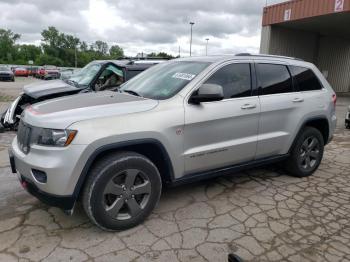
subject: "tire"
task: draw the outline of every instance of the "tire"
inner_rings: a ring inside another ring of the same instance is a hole
[[[323,137],[321,133],[318,129],[311,127],[305,127],[302,131],[298,136],[296,141],[290,153],[290,156],[286,164],[287,172],[296,177],[306,177],[312,175],[317,169],[322,161],[324,149],[324,141]]]
[[[155,165],[146,157],[137,153],[131,152],[120,152],[120,153],[109,155],[100,160],[93,166],[88,175],[88,178],[84,187],[82,195],[82,203],[85,211],[89,218],[99,227],[104,230],[111,231],[118,231],[131,228],[143,222],[149,215],[158,203],[161,194],[162,184],[160,175]]]

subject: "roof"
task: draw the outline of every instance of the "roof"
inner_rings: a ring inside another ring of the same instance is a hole
[[[235,60],[239,61],[240,60],[250,60],[248,59],[261,60],[282,61],[294,61],[305,62],[297,58],[284,56],[267,55],[263,54],[258,54],[240,53],[242,54],[230,55],[222,55],[200,56],[195,56],[183,58],[176,59],[170,61],[195,61],[202,62],[217,63]]]
[[[346,13],[350,12],[350,0],[293,0],[265,7],[263,11],[263,18],[262,22],[263,26],[281,23],[287,23],[293,21],[305,19],[313,17],[342,13]]]

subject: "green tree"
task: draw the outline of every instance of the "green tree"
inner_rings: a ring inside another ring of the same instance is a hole
[[[124,57],[124,53],[123,49],[119,46],[118,45],[115,45],[111,46],[111,47],[109,51],[110,56],[112,59],[116,59]]]
[[[77,63],[79,67],[82,67],[93,60],[106,59],[115,59],[123,57],[124,55],[123,49],[118,45],[114,45],[109,50],[107,42],[98,40],[93,44],[89,46],[87,43],[72,35],[60,32],[57,28],[51,26],[41,32],[42,40],[41,46],[22,44],[16,44],[16,41],[20,39],[20,34],[16,34],[9,30],[0,29],[0,63],[19,64],[27,64],[29,60],[33,60],[36,65],[52,64],[59,66],[75,66],[75,58],[77,55]]]
[[[45,56],[41,57],[39,61],[56,61],[61,63],[66,66],[74,66],[75,62],[75,53],[80,43],[80,39],[72,35],[66,34],[59,32],[56,28],[51,26],[46,29],[42,31],[42,40],[43,44],[42,45],[44,52]],[[54,58],[58,58],[60,60],[55,60]]]
[[[16,51],[15,44],[18,39],[20,39],[20,35],[15,33],[10,30],[0,29],[0,62],[3,63],[12,63],[13,59],[16,55]]]
[[[103,56],[106,56],[108,53],[108,44],[105,42],[98,40],[99,41],[95,41],[95,44],[94,49]]]
[[[43,30],[41,34],[42,36],[42,40],[44,43],[44,45],[47,45],[51,47],[55,47],[57,48],[62,47],[63,41],[62,35],[55,27],[51,26],[47,29]]]
[[[80,48],[79,48],[81,52],[85,52],[88,51],[88,46],[86,42],[82,41],[80,44]]]
[[[66,65],[61,58],[60,60],[60,58],[45,54],[42,54],[37,58],[36,63],[38,65],[51,65],[62,66],[66,66]]]
[[[147,55],[148,58],[164,58],[171,59],[176,58],[170,54],[168,54],[165,52],[161,52],[157,53],[153,52]]]
[[[41,47],[40,47],[33,45],[28,45],[24,44],[22,45],[16,45],[16,60],[15,58],[16,63],[20,63],[18,62],[16,61],[24,61],[26,65],[27,62],[28,63],[29,60],[31,60],[35,62],[37,58],[42,54]],[[23,63],[23,62],[21,63],[22,65]]]

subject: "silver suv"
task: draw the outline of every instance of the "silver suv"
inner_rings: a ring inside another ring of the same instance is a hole
[[[324,145],[331,140],[336,124],[335,106],[336,96],[328,82],[313,64],[291,58],[253,55],[244,54],[235,56],[220,56],[177,59],[155,66],[122,85],[119,92],[88,93],[51,100],[30,106],[23,113],[16,137],[9,153],[13,172],[17,173],[23,187],[43,201],[71,212],[77,199],[81,200],[87,214],[96,225],[106,230],[120,230],[132,227],[142,222],[151,212],[159,200],[163,185],[184,183],[230,173],[238,170],[274,162],[285,161],[286,170],[292,175],[299,177],[309,176],[317,169],[323,157]]]

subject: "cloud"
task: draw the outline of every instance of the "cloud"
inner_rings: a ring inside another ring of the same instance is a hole
[[[0,27],[8,28],[22,35],[21,42],[40,43],[41,31],[49,26],[53,25],[63,32],[76,35],[81,39],[90,43],[98,39],[113,44],[118,44],[123,47],[128,55],[133,55],[140,52],[153,52],[164,51],[177,54],[180,45],[182,55],[188,55],[189,47],[190,21],[194,21],[193,32],[193,54],[198,55],[204,54],[205,46],[205,38],[209,38],[209,53],[258,52],[260,35],[262,9],[265,4],[265,0],[222,0],[218,1],[206,0],[179,0],[175,1],[161,0],[62,0],[49,1],[45,0],[1,0],[0,5],[1,14],[0,19]],[[268,0],[268,3],[282,2],[278,0]]]

